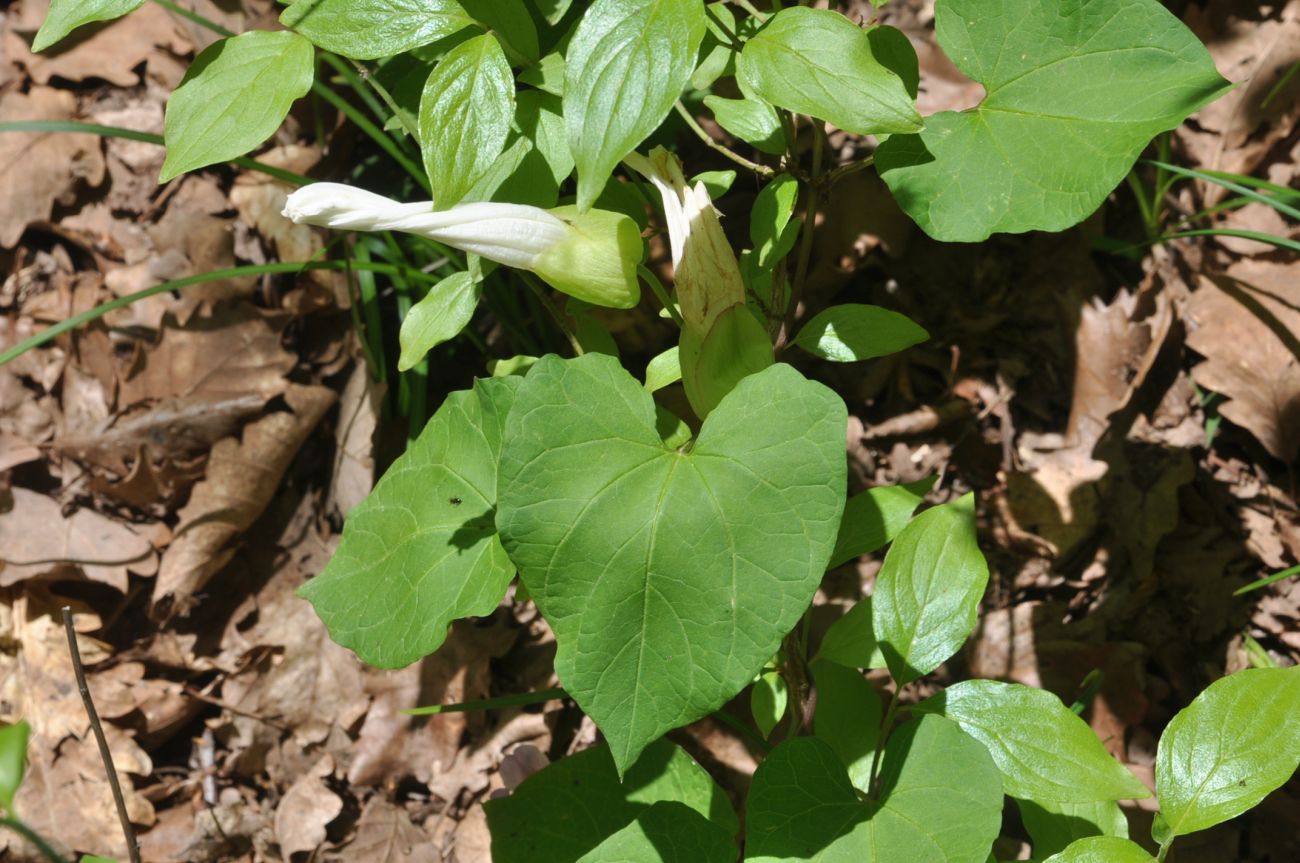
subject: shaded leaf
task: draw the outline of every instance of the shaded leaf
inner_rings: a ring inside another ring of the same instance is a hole
[[[1100,836],[1128,838],[1128,821],[1124,813],[1115,801],[1099,801],[1087,803],[1046,803],[1017,799],[1017,804],[1025,827],[1031,838],[1034,856],[1040,859],[1064,850],[1078,839]]]
[[[817,738],[799,737],[777,746],[756,771],[749,797],[746,821],[746,860],[762,863],[808,860],[820,863],[895,863],[906,860],[924,860],[928,863],[985,863],[1001,825],[1002,796],[1000,777],[985,748],[942,717],[927,716],[896,729],[886,745],[881,770],[881,800],[863,803],[833,749]]]
[[[848,770],[849,779],[857,789],[865,793],[869,790],[871,764],[880,733],[882,710],[880,699],[862,674],[856,670],[822,658],[811,663],[810,667],[817,692],[816,707],[813,720],[814,736],[828,744]]]
[[[434,652],[446,637],[448,625],[456,618],[487,615],[499,603],[515,570],[497,538],[493,520],[497,497],[497,461],[501,449],[502,429],[521,379],[506,377],[475,381],[474,389],[451,394],[408,450],[387,471],[370,496],[346,520],[342,541],[326,569],[299,590],[313,605],[335,641],[355,651],[365,662],[382,667],[401,667]]]
[[[660,801],[640,814],[633,822],[612,835],[581,858],[579,863],[733,863],[737,855],[733,837],[720,826],[711,822],[697,811],[676,801]]]
[[[669,741],[660,739],[647,747],[634,764],[624,771],[621,784],[609,748],[602,744],[556,762],[525,780],[510,796],[485,803],[491,834],[494,863],[575,863],[603,840],[621,830],[658,801],[671,801],[683,804],[733,834],[739,826],[725,794],[690,756]]]

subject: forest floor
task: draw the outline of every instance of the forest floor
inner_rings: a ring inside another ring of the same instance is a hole
[[[31,722],[30,766],[17,811],[62,850],[123,856],[124,843],[70,664],[59,608],[69,605],[146,861],[488,861],[489,839],[480,803],[597,736],[571,702],[411,719],[402,709],[551,688],[553,639],[532,604],[507,601],[490,618],[457,622],[443,650],[406,670],[376,671],[333,643],[296,588],[326,565],[346,515],[405,441],[412,385],[382,387],[361,357],[348,280],[341,272],[228,278],[133,303],[0,367],[0,722]],[[934,682],[980,676],[1041,685],[1070,702],[1091,688],[1086,717],[1110,751],[1151,784],[1156,739],[1169,718],[1212,680],[1255,662],[1300,663],[1300,576],[1237,596],[1235,589],[1300,562],[1296,459],[1300,445],[1300,263],[1294,253],[1241,237],[1195,237],[1147,243],[1132,186],[1121,186],[1097,215],[1066,233],[999,237],[976,246],[934,243],[898,212],[872,172],[857,172],[836,185],[819,218],[807,311],[844,301],[877,303],[907,313],[933,335],[927,344],[867,365],[803,364],[849,403],[852,490],[937,476],[931,502],[974,490],[992,577],[976,635]],[[324,231],[290,225],[279,216],[288,188],[264,175],[222,166],[156,184],[163,153],[155,144],[84,134],[0,134],[0,350],[77,313],[166,280],[252,263],[307,260],[331,241]],[[166,97],[212,34],[151,4],[39,57],[28,49],[48,2],[20,0],[0,9],[0,121],[73,119],[161,134]],[[1171,161],[1300,186],[1300,75],[1275,87],[1300,60],[1300,0],[1257,3],[1211,0],[1173,4],[1238,88],[1169,136]],[[1177,863],[1300,861],[1300,781],[1294,780],[1247,817],[1179,841]],[[328,180],[366,145],[354,127],[303,102],[259,159]],[[910,34],[922,58],[922,113],[975,104],[981,95],[933,47],[933,3],[894,1],[882,17]],[[525,352],[490,315],[479,315],[476,338],[438,348],[427,381],[429,406],[486,372],[486,361]],[[742,794],[757,763],[744,738],[708,719],[674,734],[732,793]],[[836,569],[817,598],[817,633],[871,588],[878,557]],[[614,338],[634,366],[665,348],[673,334],[649,309],[619,318]],[[196,10],[236,31],[274,22],[271,0],[193,0]],[[1300,239],[1300,227],[1261,203],[1222,210],[1213,225]],[[1161,201],[1167,225],[1230,197],[1216,185],[1180,180]],[[745,182],[727,198],[729,231],[744,237]],[[696,142],[686,144],[689,173],[728,166]],[[0,859],[35,859],[15,834],[0,834]],[[1134,837],[1148,834],[1150,811],[1133,808]],[[845,155],[860,154],[867,142],[833,135]],[[725,708],[745,720],[747,696]],[[1136,172],[1149,196],[1153,168]]]

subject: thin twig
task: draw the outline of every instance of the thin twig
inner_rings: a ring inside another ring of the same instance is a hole
[[[807,188],[807,199],[795,275],[785,312],[784,320],[776,342],[777,351],[782,350],[789,339],[808,275],[813,247],[813,239],[820,195],[819,186],[823,157],[824,130],[819,121],[813,120],[811,124],[813,131],[813,141],[811,181]]]
[[[128,856],[132,863],[140,863],[141,859],[135,834],[126,809],[126,805],[107,741],[89,689],[79,650],[70,607],[64,606],[61,610],[71,658],[78,686],[100,753],[113,796],[120,823],[127,845]]]
[[[675,102],[675,109],[689,127],[705,144],[730,160],[764,178],[771,178],[775,173],[773,169],[745,158],[724,145],[715,140],[702,128],[682,102]]]

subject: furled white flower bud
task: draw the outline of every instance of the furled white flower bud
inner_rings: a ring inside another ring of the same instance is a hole
[[[289,196],[282,214],[294,222],[346,230],[368,231],[391,230],[417,234],[504,265],[532,271],[559,290],[597,305],[628,309],[640,299],[635,270],[642,252],[639,233],[629,217],[595,209],[578,217],[568,208],[559,208],[555,213],[532,206],[496,202],[462,203],[441,211],[434,211],[432,202],[402,203],[345,184],[316,183],[298,189]]]
[[[648,179],[661,193],[669,235],[677,297],[685,324],[703,335],[709,332],[713,323],[724,310],[746,301],[744,284],[735,255],[728,242],[710,197],[702,182],[690,187],[684,176],[680,160],[662,147],[656,147],[647,157],[633,152],[623,161]]]

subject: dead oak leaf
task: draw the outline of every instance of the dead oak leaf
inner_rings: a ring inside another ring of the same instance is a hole
[[[335,399],[335,393],[326,387],[289,384],[284,398],[291,410],[274,412],[246,426],[240,439],[226,438],[217,443],[210,454],[204,480],[195,486],[188,502],[180,512],[175,538],[164,554],[152,599],[153,611],[165,613],[172,607],[186,612],[194,605],[194,596],[232,556],[236,539],[246,531],[267,507],[293,457]]]
[[[145,350],[142,369],[121,376],[119,402],[123,406],[194,395],[225,398],[254,394],[270,399],[284,392],[288,384],[284,376],[296,364],[296,356],[281,346],[280,327],[251,305],[243,304],[233,308],[221,307],[210,316],[191,318],[183,328],[170,316],[164,316],[161,337],[157,344]]]
[[[408,812],[376,796],[366,804],[356,828],[355,838],[338,853],[337,859],[342,863],[440,863],[441,858],[427,834],[413,823]]]
[[[54,203],[69,193],[82,181],[93,187],[101,183],[106,172],[98,136],[88,134],[29,133],[0,134],[0,202],[0,248],[13,248],[29,224],[49,219]],[[66,120],[75,118],[76,99],[70,92],[35,86],[28,94],[12,91],[0,98],[0,122]]]
[[[89,579],[107,584],[124,593],[127,589],[128,569],[147,576],[157,571],[157,556],[150,542],[126,525],[84,507],[65,517],[59,504],[51,498],[23,488],[12,488],[13,508],[0,515],[0,586],[7,586],[69,566],[79,567]]]
[[[1207,358],[1191,372],[1196,383],[1230,399],[1218,408],[1222,416],[1252,433],[1273,457],[1290,462],[1300,446],[1300,338],[1300,285],[1296,265],[1246,259],[1231,266],[1224,277],[1202,278],[1198,290],[1193,294],[1186,314],[1194,326],[1187,337],[1188,346]]]

